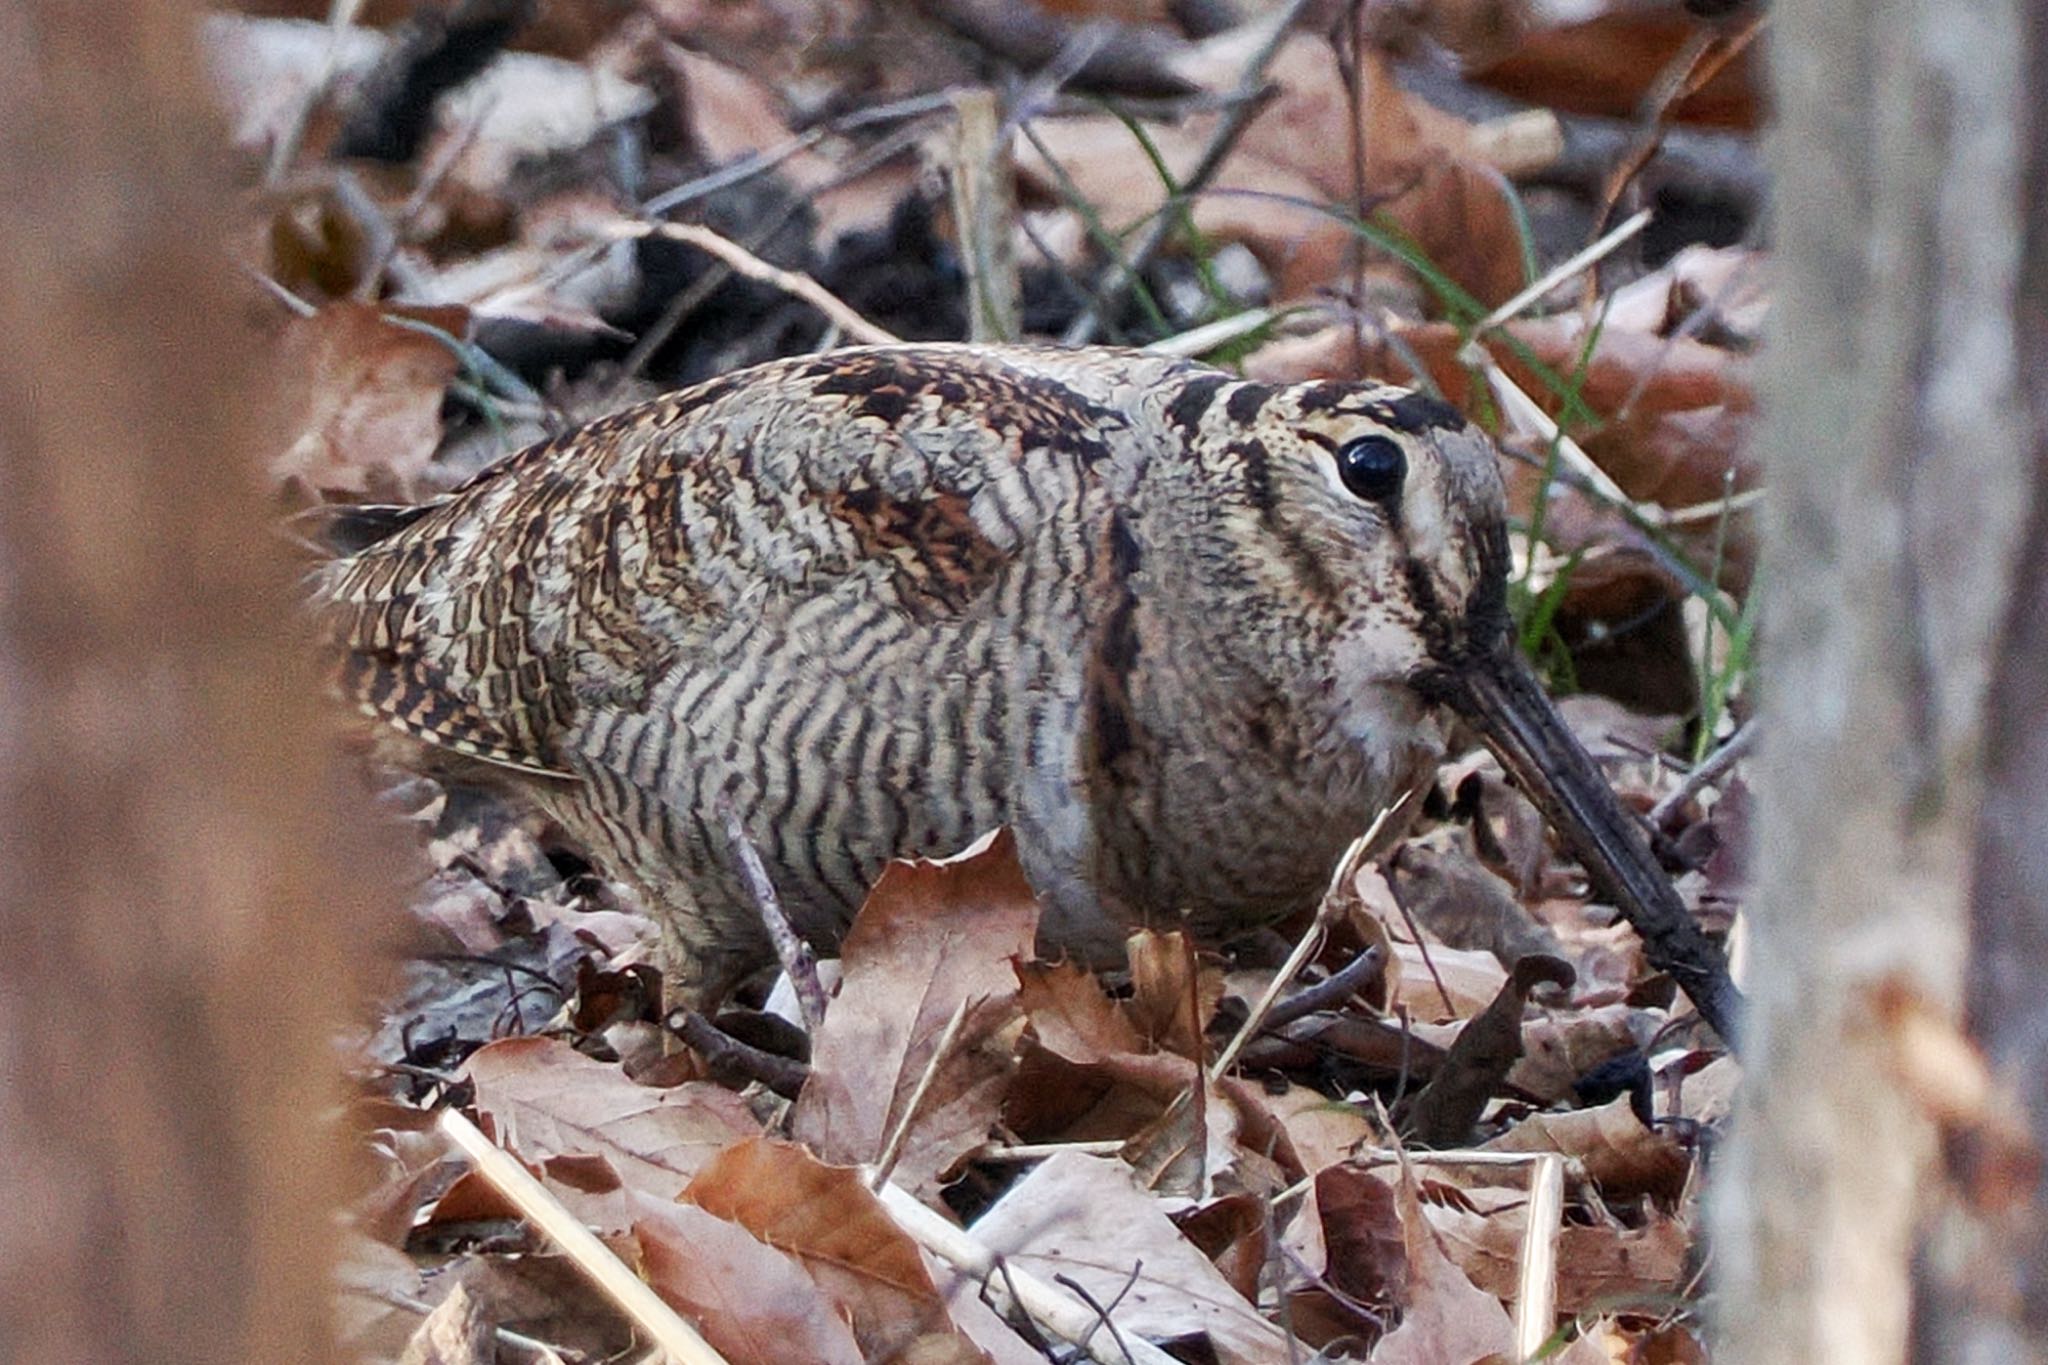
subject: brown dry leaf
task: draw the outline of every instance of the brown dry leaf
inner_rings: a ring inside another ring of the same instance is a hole
[[[1149,1050],[1167,1051],[1199,1061],[1205,1056],[1205,1026],[1223,997],[1223,977],[1214,964],[1199,963],[1192,940],[1185,933],[1141,930],[1129,936],[1127,950],[1133,995],[1125,1003],[1125,1013]]]
[[[1631,7],[1530,35],[1513,54],[1470,75],[1472,81],[1518,98],[1572,112],[1628,119],[1637,117],[1652,84],[1701,25],[1675,6]],[[1755,41],[1694,95],[1676,103],[1668,113],[1672,121],[1745,130],[1757,128],[1762,110],[1760,91],[1764,43]]]
[[[1677,1218],[1654,1212],[1643,1227],[1632,1228],[1609,1222],[1587,1225],[1567,1221],[1558,1231],[1557,1309],[1574,1315],[1604,1306],[1664,1298],[1678,1292],[1688,1271],[1691,1229]],[[1474,1283],[1500,1299],[1512,1301],[1518,1290],[1521,1253],[1527,1230],[1525,1191],[1495,1187],[1464,1191],[1457,1202],[1424,1202],[1423,1213],[1440,1236],[1443,1248]]]
[[[217,12],[207,14],[198,31],[210,78],[231,121],[233,147],[253,156],[266,155],[296,119],[325,73],[337,90],[349,89],[376,64],[389,42],[385,35],[354,24],[337,30],[327,23],[293,22]]]
[[[498,1041],[471,1055],[464,1072],[476,1087],[476,1111],[489,1119],[499,1142],[532,1164],[560,1155],[603,1156],[627,1188],[661,1199],[674,1198],[705,1163],[730,1144],[759,1133],[760,1126],[738,1095],[708,1083],[694,1082],[668,1089],[653,1089],[629,1080],[619,1068],[587,1058],[562,1042],[541,1037]]]
[[[1679,1084],[1678,1114],[1696,1123],[1710,1125],[1723,1123],[1732,1115],[1741,1081],[1740,1065],[1733,1056],[1718,1057],[1696,1073],[1684,1076]]]
[[[628,1357],[637,1337],[629,1321],[606,1295],[592,1292],[587,1273],[567,1256],[529,1253],[513,1255],[468,1255],[457,1260],[441,1279],[466,1287],[487,1319],[501,1327],[550,1343],[560,1354],[571,1359],[608,1360]]]
[[[1311,1087],[1290,1083],[1281,1094],[1267,1096],[1266,1106],[1286,1130],[1289,1141],[1307,1175],[1317,1174],[1346,1160],[1356,1149],[1376,1139],[1377,1133],[1359,1106],[1332,1099]]]
[[[1533,919],[1506,882],[1482,865],[1453,831],[1436,831],[1425,838],[1407,840],[1388,861],[1393,889],[1403,905],[1433,937],[1452,947],[1488,952],[1505,968],[1531,953],[1560,957],[1567,956],[1556,934]]]
[[[1690,1169],[1690,1158],[1669,1136],[1641,1124],[1626,1095],[1600,1107],[1563,1113],[1539,1113],[1529,1117],[1482,1146],[1481,1150],[1533,1152],[1554,1151],[1577,1160],[1607,1197],[1621,1200],[1644,1194],[1671,1204],[1681,1195]]]
[[[713,166],[728,165],[748,155],[780,149],[793,138],[785,113],[786,101],[760,75],[758,65],[741,68],[673,43],[661,44],[661,60],[674,79],[688,131],[699,154]],[[824,252],[844,233],[881,228],[914,184],[915,168],[903,166],[879,168],[840,184],[841,169],[816,149],[803,148],[786,155],[776,164],[775,175],[808,200],[815,217],[812,240]]]
[[[640,1249],[640,1272],[654,1290],[698,1327],[710,1345],[733,1365],[780,1365],[787,1361],[814,1361],[822,1365],[859,1365],[863,1358],[850,1327],[838,1315],[834,1302],[789,1255],[762,1242],[742,1226],[696,1206],[661,1203],[640,1198],[632,1231]]]
[[[1082,1286],[1100,1304],[1118,1303],[1114,1318],[1122,1330],[1166,1341],[1204,1331],[1224,1365],[1273,1365],[1288,1358],[1283,1333],[1262,1319],[1199,1249],[1185,1239],[1122,1163],[1065,1151],[1046,1160],[1014,1186],[972,1226],[977,1239],[1048,1282],[1065,1275]]]
[[[1301,33],[1284,42],[1264,73],[1279,93],[1241,135],[1239,153],[1295,174],[1310,183],[1318,200],[1346,204],[1353,196],[1353,107],[1332,46],[1320,38]],[[1368,48],[1363,54],[1357,137],[1367,156],[1364,189],[1369,202],[1383,201],[1405,190],[1431,166],[1475,153],[1470,124],[1403,90],[1385,55]],[[1218,94],[1235,90],[1255,47],[1265,39],[1255,24],[1234,29],[1203,42],[1181,70]],[[1207,124],[1196,124],[1203,142],[1209,135]]]
[[[496,1343],[493,1325],[483,1316],[481,1308],[465,1286],[458,1283],[421,1323],[400,1357],[400,1365],[496,1365]]]
[[[1403,986],[1390,1003],[1390,1010],[1404,1004],[1417,1024],[1452,1023],[1477,1016],[1497,996],[1508,975],[1491,954],[1405,940],[1395,942],[1393,961],[1401,971]]]
[[[293,443],[273,465],[273,475],[328,492],[410,497],[440,443],[442,397],[458,369],[457,357],[445,342],[385,319],[386,308],[345,300],[289,325],[285,342],[287,371],[302,377],[295,387],[306,394],[306,408]],[[461,309],[412,310],[420,319],[457,337],[466,336],[469,319]]]
[[[679,88],[690,135],[699,154],[713,166],[725,165],[748,155],[776,148],[793,138],[780,98],[764,83],[748,73],[674,43],[664,43],[661,54]],[[778,164],[777,174],[799,190],[813,189],[835,176],[835,169],[825,156],[809,148],[793,153]]]
[[[1401,1324],[1379,1343],[1372,1356],[1375,1365],[1478,1365],[1497,1355],[1504,1360],[1515,1359],[1514,1324],[1498,1299],[1475,1285],[1446,1254],[1423,1212],[1412,1172],[1404,1172],[1395,1188],[1408,1274]]]
[[[647,113],[656,103],[654,92],[603,66],[529,53],[502,53],[481,75],[443,97],[438,110],[439,134],[421,155],[420,164],[431,165],[454,145],[462,148],[447,176],[446,189],[488,200],[502,200],[522,164],[581,150],[607,130]]]
[[[1319,205],[1354,201],[1350,105],[1329,44],[1304,35],[1288,41],[1266,72],[1280,94],[1258,114],[1208,187],[1188,208],[1195,227],[1212,243],[1237,242],[1251,249],[1274,279],[1278,299],[1301,298],[1335,281],[1350,261],[1353,233]],[[1464,286],[1487,302],[1501,302],[1521,286],[1519,249],[1512,214],[1496,178],[1469,161],[1477,151],[1467,124],[1404,92],[1378,54],[1367,53],[1360,124],[1367,161],[1362,189],[1367,212],[1380,211]],[[1037,142],[1019,138],[1018,173],[1044,197],[1062,193],[1047,156],[1113,231],[1155,215],[1166,199],[1165,186],[1156,175],[1132,173],[1144,156],[1128,127],[1105,116],[1041,120],[1032,126]],[[1215,116],[1147,127],[1146,132],[1177,183],[1186,182],[1213,136]],[[1234,89],[1254,35],[1240,30],[1209,41],[1184,66],[1191,76],[1218,90]]]
[[[1261,1279],[1272,1255],[1272,1222],[1270,1205],[1262,1198],[1243,1192],[1226,1195],[1171,1217],[1177,1229],[1202,1251],[1247,1302],[1258,1302]]]
[[[1343,226],[1311,206],[1321,201],[1315,183],[1296,172],[1242,152],[1227,159],[1206,193],[1195,198],[1188,210],[1196,229],[1212,244],[1241,243],[1253,252],[1274,279],[1277,296],[1296,298],[1333,278],[1346,259],[1350,234]],[[1035,142],[1019,138],[1015,151],[1019,179],[1042,199],[1057,199],[1063,191],[1055,166],[1072,182],[1075,192],[1111,231],[1122,231],[1152,216],[1165,201],[1165,190],[1127,126],[1112,118],[1091,116],[1034,121]],[[1191,175],[1207,146],[1207,133],[1194,121],[1180,125],[1147,125],[1146,132],[1178,183]]]
[[[1484,306],[1496,306],[1515,296],[1524,285],[1520,234],[1503,179],[1472,161],[1454,159],[1435,162],[1422,169],[1399,193],[1379,206],[1377,220],[1406,237],[1431,263]]]
[[[1342,1163],[1317,1174],[1314,1190],[1317,1225],[1326,1254],[1325,1279],[1346,1295],[1378,1313],[1398,1308],[1407,1302],[1408,1256],[1394,1189],[1389,1182],[1357,1166]]]
[[[847,1317],[865,1356],[892,1355],[926,1339],[959,1337],[916,1245],[895,1224],[853,1168],[826,1165],[796,1145],[758,1138],[735,1145],[701,1170],[682,1196],[684,1201],[739,1225],[767,1244],[796,1258]],[[918,1349],[940,1349],[933,1341]]]
[[[344,1227],[338,1244],[334,1282],[337,1292],[332,1302],[337,1340],[349,1360],[393,1360],[404,1349],[419,1325],[418,1311],[401,1306],[403,1302],[423,1303],[431,1298],[424,1275],[412,1257],[385,1242]]]
[[[1707,344],[1740,351],[1752,349],[1759,341],[1770,300],[1765,273],[1766,253],[1752,249],[1687,246],[1656,270],[1613,291],[1605,303],[1607,327],[1667,337],[1684,326],[1688,334]]]
[[[901,1150],[894,1178],[921,1197],[932,1195],[950,1167],[987,1137],[1014,1066],[1015,1024],[1021,1020],[1016,962],[1031,957],[1040,908],[1016,859],[1015,840],[1005,829],[949,860],[892,861],[877,881],[841,948],[843,981],[814,1042],[811,1076],[792,1111],[791,1130],[827,1160],[858,1164],[879,1159],[956,1011],[965,1010],[963,1024],[927,1089]]]
[[[1141,1052],[1145,1043],[1121,1006],[1104,992],[1096,975],[1073,963],[1021,962],[1017,968],[1021,987],[1020,1000],[1037,1043],[1048,1051],[1076,1064],[1096,1061],[1108,1055]]]

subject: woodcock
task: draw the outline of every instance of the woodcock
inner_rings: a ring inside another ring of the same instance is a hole
[[[730,859],[718,802],[731,801],[799,929],[820,944],[836,939],[888,858],[953,853],[993,826],[1009,825],[1044,908],[1046,946],[1111,963],[1136,924],[1180,925],[1219,940],[1315,904],[1345,846],[1440,757],[1439,707],[1470,718],[1711,1022],[1727,1035],[1738,997],[1634,826],[1515,653],[1508,634],[1506,507],[1494,447],[1444,402],[1381,384],[1260,385],[1190,362],[1119,350],[929,345],[852,350],[769,363],[618,413],[507,458],[440,502],[349,514],[358,549],[320,571],[316,593],[352,698],[364,711],[522,787],[602,864],[644,890],[666,926],[676,979],[711,994],[771,957],[752,899]]]

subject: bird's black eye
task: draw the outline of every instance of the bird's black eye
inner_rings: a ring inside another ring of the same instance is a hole
[[[1388,436],[1374,434],[1355,438],[1339,448],[1336,455],[1340,476],[1346,488],[1361,499],[1374,502],[1385,502],[1398,496],[1403,484],[1407,467],[1406,457],[1401,447]]]

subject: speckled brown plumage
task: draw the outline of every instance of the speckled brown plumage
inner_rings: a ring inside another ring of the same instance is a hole
[[[1504,640],[1505,508],[1493,447],[1441,402],[1372,384],[1259,385],[1202,366],[1128,351],[932,346],[855,350],[776,362],[648,403],[519,453],[321,573],[318,596],[349,694],[364,711],[520,783],[606,866],[642,886],[664,917],[681,978],[713,989],[766,956],[753,906],[727,858],[714,801],[729,794],[802,931],[829,942],[888,857],[951,852],[998,823],[1014,827],[1026,870],[1046,900],[1045,938],[1090,960],[1113,960],[1134,923],[1183,923],[1218,938],[1313,903],[1343,846],[1438,756],[1432,682]],[[1366,434],[1395,442],[1406,472],[1391,498],[1361,498],[1338,476],[1337,453]]]

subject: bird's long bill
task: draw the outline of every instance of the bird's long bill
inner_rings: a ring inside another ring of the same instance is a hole
[[[1650,964],[1671,975],[1717,1032],[1733,1046],[1740,1002],[1719,949],[1704,936],[1653,856],[1643,832],[1621,804],[1595,763],[1572,735],[1527,664],[1511,646],[1472,662],[1451,680],[1449,703],[1475,725],[1513,779],[1537,804],[1602,891],[1610,897],[1643,937]]]

